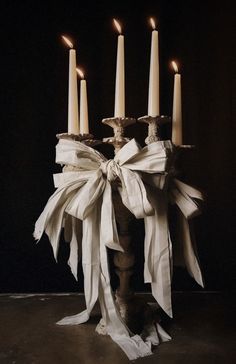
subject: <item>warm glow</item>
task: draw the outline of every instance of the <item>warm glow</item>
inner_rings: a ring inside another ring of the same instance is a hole
[[[121,25],[119,23],[116,19],[113,19],[113,22],[115,26],[119,33],[120,35],[122,32]]]
[[[66,36],[62,36],[62,38],[67,45],[71,48],[73,48],[73,44]]]
[[[150,18],[150,23],[154,31],[156,28],[155,20],[152,18]]]
[[[76,70],[79,76],[83,79],[84,78],[84,74],[82,70],[78,68],[76,68]]]
[[[173,68],[176,74],[177,72],[178,74],[178,67],[175,61],[172,61],[171,63]]]

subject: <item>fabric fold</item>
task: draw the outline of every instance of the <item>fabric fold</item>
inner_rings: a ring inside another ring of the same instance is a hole
[[[75,168],[54,175],[54,183],[57,190],[49,199],[35,226],[34,236],[39,241],[44,231],[48,235],[56,260],[58,252],[61,231],[63,227],[65,239],[70,245],[70,254],[68,262],[73,275],[77,278],[78,262],[81,256],[84,276],[86,310],[78,314],[66,317],[58,322],[58,325],[73,325],[82,323],[88,320],[95,304],[99,298],[102,317],[109,335],[118,344],[131,360],[144,356],[152,354],[152,346],[162,341],[170,340],[169,335],[158,325],[149,329],[149,335],[143,338],[130,332],[120,315],[111,287],[108,263],[107,248],[119,251],[123,251],[119,241],[112,197],[112,184],[115,180],[123,203],[136,218],[144,218],[145,226],[145,232],[144,253],[145,257],[144,274],[145,282],[151,283],[152,295],[167,314],[172,317],[171,296],[172,248],[169,232],[167,214],[168,198],[179,207],[181,214],[181,222],[185,261],[189,273],[201,284],[202,278],[194,248],[192,243],[187,219],[199,213],[199,207],[196,200],[201,199],[201,195],[198,191],[178,180],[172,179],[166,189],[166,178],[169,166],[168,161],[173,149],[172,143],[168,141],[161,141],[153,143],[141,149],[134,138],[121,148],[113,159],[108,160],[99,152],[79,142],[68,140],[60,139],[56,147],[56,162],[62,165],[69,165]]]
[[[144,244],[145,248],[145,254],[144,277],[146,283],[151,283],[152,294],[163,310],[172,318],[171,289],[171,270],[172,248],[171,242],[169,238],[167,212],[167,197],[165,193],[160,191],[161,192],[149,188],[149,198],[155,211],[154,216],[147,216],[144,218],[145,228],[145,240]]]
[[[178,219],[178,224],[179,240],[181,241],[182,249],[182,254],[184,259],[185,265],[189,273],[195,280],[200,286],[204,287],[204,284],[202,275],[195,246],[193,234],[191,234],[188,220],[200,214],[199,201],[203,201],[203,196],[201,192],[194,188],[190,186],[175,178],[174,178],[170,184],[169,191],[169,197],[172,204],[176,204],[179,208]]]

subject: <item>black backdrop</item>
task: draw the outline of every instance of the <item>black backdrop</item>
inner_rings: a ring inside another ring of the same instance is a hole
[[[233,102],[235,67],[233,63],[235,46],[233,32],[233,8],[228,2],[172,1],[149,1],[138,4],[134,2],[104,2],[61,1],[33,2],[12,0],[1,3],[1,102],[1,181],[0,280],[2,292],[59,291],[75,291],[83,287],[75,281],[66,265],[67,247],[62,245],[58,265],[54,261],[51,249],[46,237],[36,246],[32,236],[34,224],[53,190],[52,174],[61,169],[54,164],[56,139],[54,134],[67,131],[67,119],[68,52],[60,38],[60,34],[69,34],[76,42],[78,63],[85,69],[88,86],[90,125],[91,131],[99,138],[111,135],[111,130],[100,123],[101,119],[113,115],[116,48],[117,35],[112,26],[112,18],[117,17],[124,26],[126,53],[126,105],[127,115],[138,117],[146,114],[148,81],[150,40],[151,32],[147,22],[149,16],[157,17],[160,40],[161,94],[161,112],[170,116],[172,106],[173,74],[168,63],[174,58],[180,61],[183,87],[184,142],[197,145],[195,151],[188,154],[184,163],[185,180],[201,189],[207,198],[202,216],[195,218],[194,224],[200,260],[208,290],[229,289],[234,288],[235,245],[232,228],[234,220],[234,162],[235,126]],[[184,271],[176,270],[173,284],[175,289],[199,289]],[[128,133],[141,141],[146,131],[142,125],[130,126]],[[144,289],[142,281],[142,257],[139,251],[138,258],[136,289]],[[135,238],[141,248],[142,225],[137,223],[134,230]]]

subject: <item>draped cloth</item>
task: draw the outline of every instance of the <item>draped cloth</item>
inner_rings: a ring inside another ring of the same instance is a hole
[[[99,152],[79,142],[61,139],[56,147],[56,163],[72,166],[72,170],[54,175],[54,183],[57,190],[49,199],[35,226],[34,237],[39,240],[45,230],[48,236],[52,246],[55,258],[57,258],[61,229],[64,227],[65,240],[70,241],[70,252],[69,263],[72,272],[77,280],[77,272],[78,260],[81,255],[84,277],[86,310],[76,315],[64,318],[57,324],[64,325],[71,325],[83,323],[87,321],[96,302],[99,299],[103,321],[110,336],[124,351],[130,359],[134,359],[152,354],[151,346],[170,339],[169,335],[158,325],[151,328],[145,339],[138,335],[133,335],[123,321],[116,306],[111,288],[107,252],[107,247],[114,250],[123,251],[118,236],[112,199],[112,191],[111,182],[118,178],[120,182],[118,189],[123,203],[136,218],[144,218],[145,226],[145,259],[144,274],[145,282],[151,282],[152,293],[157,302],[168,315],[172,317],[171,295],[172,246],[169,235],[167,213],[168,199],[177,204],[180,210],[183,235],[183,252],[187,268],[198,283],[202,285],[202,278],[197,258],[193,249],[187,220],[198,212],[198,206],[194,200],[203,198],[198,191],[173,178],[167,187],[165,181],[168,174],[168,160],[173,148],[171,141],[159,141],[151,144],[141,149],[134,139],[123,146],[113,159],[108,160]]]

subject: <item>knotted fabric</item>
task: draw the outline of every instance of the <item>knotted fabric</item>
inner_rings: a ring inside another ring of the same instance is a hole
[[[60,234],[63,226],[66,240],[70,241],[71,247],[69,262],[73,275],[77,278],[78,256],[82,255],[86,306],[86,310],[76,315],[64,318],[58,324],[66,325],[83,323],[87,321],[96,302],[99,297],[103,320],[110,336],[125,352],[130,359],[151,354],[151,342],[164,341],[171,339],[160,326],[156,326],[156,339],[143,339],[137,335],[133,336],[123,321],[115,304],[111,287],[108,266],[107,247],[114,250],[123,251],[119,242],[112,199],[112,191],[111,182],[118,178],[120,182],[118,189],[123,203],[136,218],[144,218],[145,224],[145,259],[144,274],[145,282],[150,282],[152,287],[152,293],[158,303],[167,314],[172,316],[171,295],[172,248],[168,230],[167,209],[168,199],[177,204],[181,210],[183,231],[185,232],[184,254],[187,268],[194,278],[201,284],[202,280],[200,271],[190,238],[187,219],[196,213],[198,209],[194,204],[193,198],[202,198],[197,191],[177,180],[172,180],[168,188],[164,185],[168,170],[168,158],[172,150],[172,143],[168,141],[159,141],[151,144],[141,149],[133,138],[116,155],[113,160],[108,160],[99,152],[79,142],[61,139],[56,148],[56,163],[73,166],[73,170],[54,175],[54,183],[57,190],[49,199],[42,213],[36,223],[34,235],[36,239],[40,239],[44,231],[49,237],[56,260],[57,258]]]

